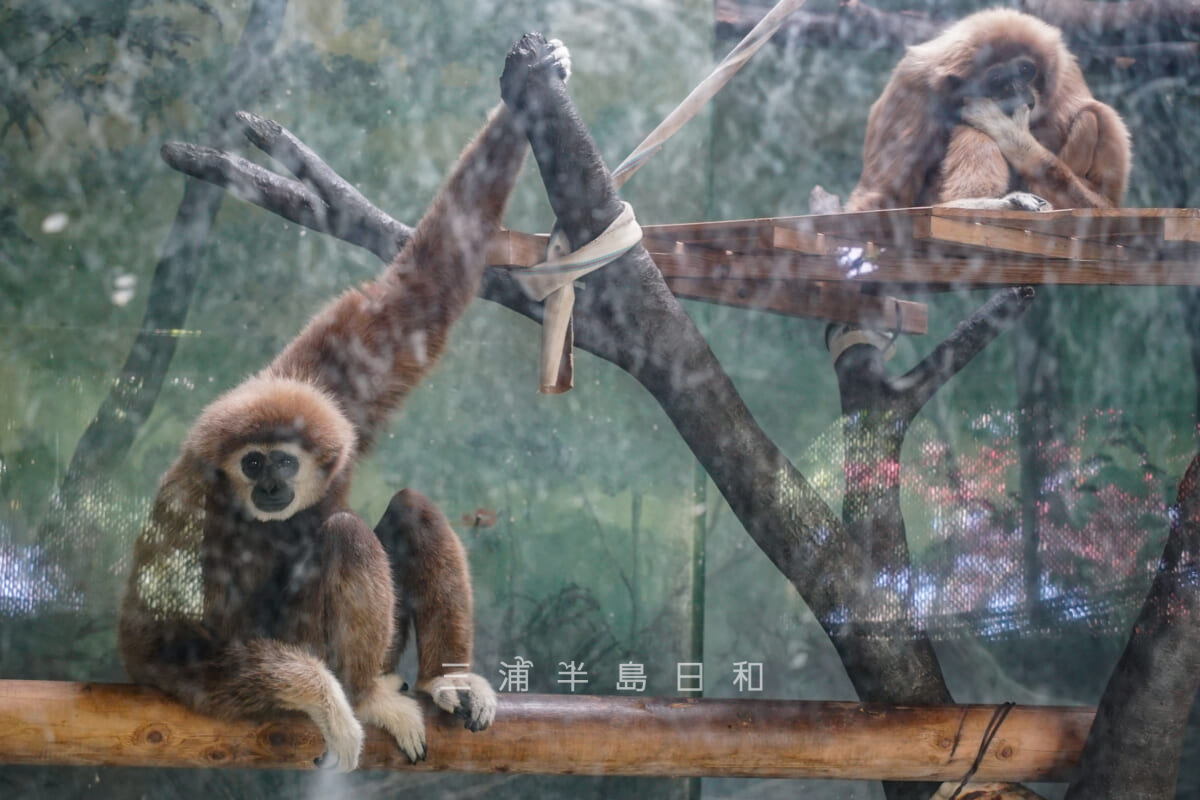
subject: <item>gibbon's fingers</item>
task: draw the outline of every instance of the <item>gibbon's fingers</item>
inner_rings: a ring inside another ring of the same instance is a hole
[[[458,673],[438,677],[426,682],[423,691],[427,692],[440,708],[463,719],[466,728],[475,733],[488,728],[494,720],[497,704],[495,692],[487,680],[474,673]]]
[[[360,717],[364,722],[381,727],[393,736],[402,752],[414,764],[425,759],[427,754],[426,735],[422,710],[416,699],[396,692],[398,675],[380,675],[372,687],[359,702],[357,710]]]
[[[986,97],[971,97],[964,102],[961,114],[963,121],[980,130],[995,139],[999,139],[1004,132],[1014,127],[1014,120],[1006,115],[995,101]]]
[[[1014,124],[1019,128],[1026,131],[1030,129],[1031,108],[1027,105],[1020,105],[1013,113],[1011,119]]]
[[[550,39],[547,44],[553,49],[547,58],[548,62],[557,66],[561,78],[564,82],[568,81],[571,75],[572,65],[570,54],[568,49],[560,39]]]

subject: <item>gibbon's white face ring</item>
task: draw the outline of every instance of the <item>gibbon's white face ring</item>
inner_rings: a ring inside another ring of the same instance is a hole
[[[241,508],[258,521],[276,521],[285,520],[316,503],[326,492],[327,477],[312,454],[295,442],[262,442],[248,444],[231,453],[220,466],[229,480],[235,496]],[[279,487],[279,492],[264,492],[264,482],[269,479],[259,470],[267,470],[273,483],[287,484]],[[286,464],[286,469],[277,469],[280,463]]]

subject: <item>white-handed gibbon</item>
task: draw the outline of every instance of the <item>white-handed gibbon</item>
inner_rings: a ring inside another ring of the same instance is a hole
[[[485,254],[526,155],[526,133],[542,111],[524,106],[525,89],[554,71],[565,78],[570,60],[562,45],[530,33],[510,50],[500,82],[503,102],[465,151],[406,246],[377,280],[346,293],[316,315],[264,370],[215,400],[200,415],[161,484],[146,526],[136,544],[119,626],[120,651],[132,679],[161,688],[194,709],[226,718],[253,718],[281,711],[304,712],[318,725],[327,747],[317,765],[346,771],[357,767],[365,722],[386,728],[412,762],[426,756],[422,710],[392,673],[412,623],[418,643],[418,688],[473,730],[483,730],[493,721],[497,699],[487,680],[470,672],[473,632],[471,585],[464,550],[445,518],[431,502],[414,492],[399,492],[374,531],[346,505],[354,465],[377,437],[391,412],[434,364],[444,348],[448,331],[476,293],[485,267]]]
[[[946,203],[979,207],[1043,209],[1042,197],[1056,208],[1103,208],[1120,206],[1130,170],[1131,150],[1129,133],[1116,110],[1092,97],[1076,60],[1066,48],[1060,30],[1026,13],[996,8],[965,17],[928,42],[908,49],[869,114],[860,180],[846,204],[847,212]]]

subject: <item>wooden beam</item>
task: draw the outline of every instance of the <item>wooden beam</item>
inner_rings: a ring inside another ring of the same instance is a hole
[[[1124,249],[1119,245],[1109,246],[1078,238],[1054,236],[998,225],[991,225],[978,221],[967,221],[938,216],[931,216],[914,224],[914,236],[918,239],[929,239],[1007,253],[1075,260],[1100,260],[1125,261]]]
[[[593,696],[504,694],[493,727],[475,735],[463,729],[459,721],[427,706],[429,760],[412,768],[385,733],[370,728],[360,768],[552,774],[812,778],[957,781],[969,770],[996,706],[889,707],[830,702],[648,698]],[[316,728],[304,717],[281,718],[265,722],[223,722],[192,713],[153,690],[134,686],[10,680],[0,682],[0,763],[177,767],[244,767],[309,769],[324,747]],[[1089,708],[1016,706],[1005,718],[977,772],[977,780],[1048,781],[1069,779],[1095,713]]]
[[[858,323],[877,329],[924,336],[928,330],[928,307],[923,303],[901,300],[889,296],[864,294],[855,287],[780,280],[762,280],[748,281],[682,277],[663,277],[668,286],[677,297],[833,322]]]

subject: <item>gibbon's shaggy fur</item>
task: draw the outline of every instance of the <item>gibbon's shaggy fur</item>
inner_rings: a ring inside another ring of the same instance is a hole
[[[1057,208],[1117,207],[1122,202],[1130,169],[1131,149],[1129,132],[1113,108],[1093,98],[1077,63],[1064,44],[1058,29],[1029,15],[1007,8],[977,12],[955,23],[929,42],[910,48],[894,70],[883,92],[870,110],[864,147],[862,175],[845,208],[849,211],[927,205],[966,198],[998,198],[1017,189],[1039,195]],[[1006,103],[988,83],[989,70],[1008,77],[1004,80],[1024,97],[1006,112],[1001,106]]]
[[[307,713],[319,727],[327,745],[318,765],[344,770],[356,768],[363,739],[362,722],[383,726],[412,761],[425,757],[424,717],[416,700],[401,693],[394,669],[411,622],[416,630],[419,666],[417,687],[476,731],[490,725],[497,702],[489,682],[469,670],[473,640],[472,596],[465,551],[444,517],[429,500],[411,491],[398,493],[374,532],[346,505],[354,466],[409,390],[431,369],[445,346],[448,330],[478,291],[488,246],[524,160],[533,110],[523,109],[524,88],[551,69],[565,76],[570,60],[561,45],[530,33],[511,50],[500,82],[504,102],[469,146],[403,250],[376,280],[346,293],[315,316],[270,365],[205,408],[162,481],[145,529],[137,542],[119,626],[120,653],[133,680],[159,687],[195,709],[226,718],[251,717],[287,710]]]

